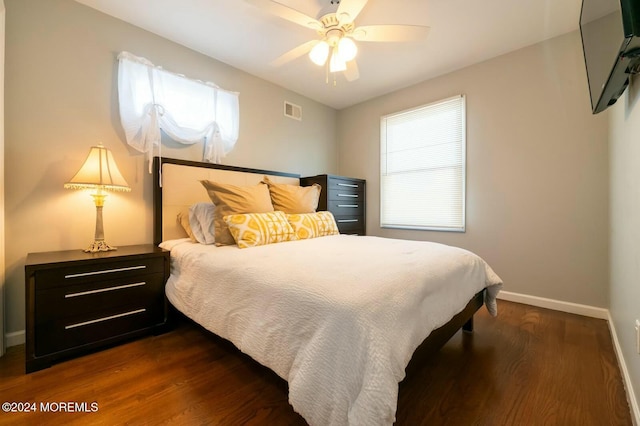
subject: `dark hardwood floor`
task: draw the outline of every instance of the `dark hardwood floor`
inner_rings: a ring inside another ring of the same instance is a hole
[[[396,425],[546,425],[579,426],[632,425],[629,409],[606,321],[500,301],[498,318],[491,318],[483,307],[477,315],[474,334],[457,333],[450,342],[401,383]],[[0,402],[35,402],[38,409],[35,413],[0,413],[0,424],[57,424],[98,425],[131,424],[306,425],[287,403],[287,384],[270,371],[238,352],[232,345],[189,323],[184,323],[170,333],[146,338],[58,364],[48,369],[24,375],[24,347],[11,347],[0,361]],[[85,410],[92,410],[91,402],[97,402],[96,412],[41,412],[40,403],[49,403],[50,410],[65,402],[87,403]]]

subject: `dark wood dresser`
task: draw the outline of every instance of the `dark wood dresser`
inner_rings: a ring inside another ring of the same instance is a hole
[[[28,254],[25,266],[26,296],[26,373],[48,367],[55,361],[151,332],[162,332],[166,323],[167,309],[164,293],[164,286],[169,274],[170,259],[169,252],[152,245],[120,246],[115,252],[85,253],[81,250],[34,253]]]
[[[318,208],[319,211],[330,211],[335,217],[340,233],[347,234],[352,234],[365,235],[366,231],[366,216],[365,189],[366,181],[361,179],[331,175],[319,175],[299,179],[302,186],[309,186],[315,183],[321,184],[322,188]]]

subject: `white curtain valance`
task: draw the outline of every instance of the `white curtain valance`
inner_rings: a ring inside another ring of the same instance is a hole
[[[213,83],[189,79],[181,75],[172,73],[155,66],[145,58],[138,57],[128,52],[121,52],[118,56],[119,63],[118,76],[118,91],[121,122],[129,145],[141,152],[147,153],[150,167],[154,149],[160,150],[161,138],[161,129],[175,141],[185,144],[203,143],[203,161],[218,163],[234,146],[238,138],[239,128],[239,93],[221,89]]]

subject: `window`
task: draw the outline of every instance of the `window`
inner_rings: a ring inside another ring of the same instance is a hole
[[[121,52],[118,56],[119,63],[118,76],[118,91],[121,122],[129,145],[148,155],[150,168],[155,149],[159,152],[161,145],[161,129],[174,140],[183,144],[203,143],[203,161],[219,162],[234,146],[238,138],[239,126],[239,93],[224,90],[213,84],[187,78],[155,66],[145,58],[138,57],[127,52]]]
[[[465,171],[466,167],[465,152],[466,139],[465,110],[465,97],[461,95],[413,109],[381,117],[381,190],[380,217],[381,227],[465,232]]]

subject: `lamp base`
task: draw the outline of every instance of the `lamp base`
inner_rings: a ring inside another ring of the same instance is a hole
[[[117,247],[113,247],[107,244],[105,241],[101,240],[96,240],[90,244],[88,248],[83,250],[85,252],[89,253],[104,252],[108,251],[117,250]]]

